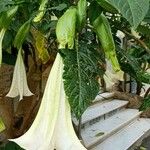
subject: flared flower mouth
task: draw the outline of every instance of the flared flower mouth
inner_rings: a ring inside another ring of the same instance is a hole
[[[14,98],[15,97],[20,96],[20,100],[23,99],[23,96],[30,96],[34,94],[30,91],[28,86],[27,83],[26,73],[24,63],[22,58],[21,49],[18,52],[18,54],[14,70],[12,82],[10,90],[6,96]]]
[[[75,133],[72,125],[70,108],[64,89],[62,74],[63,74],[63,64],[61,56],[58,53],[57,56],[53,66],[50,73],[45,90],[41,104],[40,108],[36,117],[32,125],[28,131],[22,136],[16,139],[10,139],[10,140],[15,142],[23,148],[29,150],[55,150],[53,149],[62,150],[86,150],[82,144],[80,142],[77,137]]]

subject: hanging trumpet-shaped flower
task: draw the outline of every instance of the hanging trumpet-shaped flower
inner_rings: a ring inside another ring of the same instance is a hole
[[[0,35],[0,66],[2,62],[2,44],[3,40],[6,30],[4,27],[2,30],[1,28]]]
[[[31,91],[29,89],[27,84],[26,73],[24,64],[21,53],[21,48],[18,52],[18,54],[14,70],[12,83],[11,86],[10,90],[8,94],[5,96],[12,97],[17,97],[19,95],[20,97],[20,101],[23,97],[24,96],[29,96],[33,95]]]
[[[57,56],[48,79],[47,83],[43,97],[40,108],[34,122],[33,123],[29,130],[22,136],[16,139],[11,139],[11,141],[13,141],[20,145],[23,148],[29,150],[55,150],[53,149],[62,150],[86,150],[82,145],[76,136],[72,125],[70,107],[65,94],[62,76],[63,72],[63,64],[61,56],[58,53]]]

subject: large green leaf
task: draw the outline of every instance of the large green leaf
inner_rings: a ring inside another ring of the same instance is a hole
[[[103,15],[99,15],[92,23],[92,24],[97,35],[101,43],[102,49],[103,49],[107,59],[110,60],[111,63],[114,71],[117,72],[121,71],[116,55],[115,47],[114,38],[113,40],[111,29],[108,21],[106,17],[102,14]]]
[[[16,7],[12,7],[8,9],[8,10],[1,13],[0,16],[0,28],[4,28],[7,29],[10,24],[12,19],[16,13],[18,9],[18,6],[14,6]]]
[[[150,23],[150,7],[149,10],[147,14],[144,19],[145,22]]]
[[[99,91],[99,85],[97,81],[97,76],[104,73],[100,67],[98,67],[98,63],[100,59],[96,57],[98,57],[98,52],[93,48],[89,49],[87,44],[83,42],[80,42],[79,48],[80,49],[76,51],[74,50],[61,50],[62,55],[64,62],[64,75],[63,73],[65,91],[71,106],[73,113],[77,116],[75,117],[80,118],[83,113],[86,109],[91,103],[92,101],[98,93]],[[101,73],[98,71],[102,71]]]
[[[14,42],[14,46],[19,49],[21,48],[24,41],[28,33],[29,33],[31,20],[29,20],[25,22],[19,29],[15,37]]]
[[[111,13],[118,13],[117,9],[111,5],[108,1],[104,0],[97,0],[98,4],[105,10]]]
[[[98,5],[97,1],[92,1],[90,4],[88,13],[89,19],[91,23],[95,21],[95,19],[99,17],[99,16],[102,12],[102,9],[100,5]]]
[[[8,11],[6,10],[10,7],[8,6],[15,3],[11,0],[1,0],[0,3],[0,13],[4,11]]]
[[[148,11],[149,7],[149,2],[150,0],[107,0],[108,2],[118,9],[123,16],[124,17],[125,17],[134,28],[138,28],[137,27],[144,18],[146,15]]]
[[[79,28],[79,32],[84,26],[86,21],[86,17],[87,13],[86,15],[87,11],[86,13],[87,9],[87,1],[85,0],[81,0],[78,2],[77,9],[77,17],[78,15],[77,20],[77,27]]]
[[[20,146],[13,142],[11,142],[9,141],[5,146],[1,147],[0,146],[0,150],[26,150],[20,147]]]

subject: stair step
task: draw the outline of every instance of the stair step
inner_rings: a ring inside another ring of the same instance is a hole
[[[103,117],[104,117],[104,119],[107,117],[105,116],[111,112],[117,111],[118,110],[124,107],[128,104],[128,101],[113,99],[115,100],[110,101],[97,104],[91,106],[83,113],[82,118],[82,124],[84,124],[88,122],[91,122],[92,125],[92,122],[91,121],[95,120],[93,119],[97,119]]]
[[[108,138],[100,144],[91,149],[92,150],[124,150],[133,149],[133,147],[138,143],[136,142],[141,142],[148,134],[149,136],[150,130],[150,119],[140,118],[138,119],[137,119],[133,122],[116,133]]]
[[[128,101],[121,100],[115,99],[114,100],[108,101],[106,101],[99,103],[93,105],[88,108],[87,109],[83,114],[82,117],[82,128],[85,128],[101,120],[103,120],[113,115],[117,112],[124,108],[125,108],[125,107],[128,103]],[[78,126],[78,122],[76,118],[74,117],[73,116],[73,121],[76,126]]]
[[[87,128],[82,130],[81,135],[82,133],[82,138],[84,139],[84,143],[86,147],[90,149],[91,148],[93,147],[104,140],[130,123],[138,117],[139,117],[140,113],[142,113],[135,109],[127,109],[119,112],[105,120],[98,122],[92,125]]]
[[[113,97],[114,95],[114,93],[106,92],[104,93],[98,94],[94,100],[93,103],[101,102],[101,101],[109,99]]]

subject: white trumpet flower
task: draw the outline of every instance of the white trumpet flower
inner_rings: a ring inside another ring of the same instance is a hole
[[[33,123],[29,130],[22,136],[16,139],[10,139],[10,140],[15,142],[23,148],[29,150],[55,150],[53,149],[62,150],[86,150],[80,142],[77,137],[74,131],[71,120],[71,116],[70,107],[67,99],[65,94],[62,76],[63,72],[63,63],[60,54],[57,54],[57,56],[53,66],[50,73],[45,90],[41,104],[37,115],[34,122]]]
[[[24,63],[22,58],[21,49],[18,51],[18,54],[14,70],[12,82],[10,90],[6,96],[8,97],[12,97],[13,98],[19,96],[20,96],[20,100],[23,99],[23,96],[30,96],[34,94],[29,90],[27,83],[26,73]]]
[[[121,70],[117,72],[114,71],[112,67],[112,65],[110,61],[106,59],[106,69],[105,73],[104,78],[106,85],[106,89],[108,90],[112,89],[112,88],[115,83],[117,84],[120,82],[118,81],[123,81],[124,79],[124,72]]]
[[[3,40],[6,30],[4,27],[2,30],[1,28],[0,35],[0,65],[1,67],[2,59],[2,44]]]

